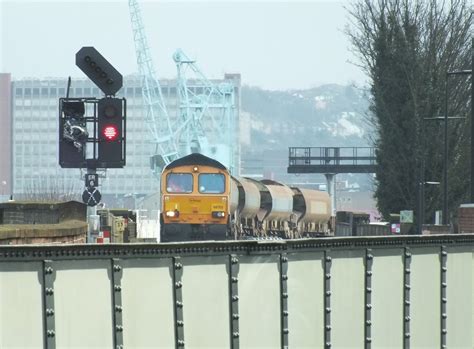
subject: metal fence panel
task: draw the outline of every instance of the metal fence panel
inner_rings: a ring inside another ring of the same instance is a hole
[[[364,294],[364,262],[365,250],[343,250],[330,253],[332,258],[331,277],[331,341],[332,347],[338,348],[355,347],[360,348],[364,347],[364,311],[365,307]]]
[[[240,348],[280,348],[280,301],[279,282],[278,255],[261,255],[263,256],[240,257],[239,287],[240,331]]]
[[[43,348],[42,295],[41,288],[42,266],[41,262],[27,263],[0,263],[0,348],[7,348],[11,347],[22,348]]]
[[[373,264],[372,295],[372,317],[371,321],[372,325],[372,342],[373,348],[403,348],[403,290],[403,249],[373,249],[374,260]]]
[[[45,348],[123,348],[168,347],[271,348],[360,347],[373,348],[426,347],[472,348],[474,343],[474,292],[474,236],[468,235],[438,236],[339,238],[273,242],[239,242],[186,244],[35,246],[0,246],[0,347]]]
[[[172,258],[146,259],[123,260],[122,295],[123,312],[124,342],[125,348],[170,348],[175,346],[173,308],[173,302],[171,268]]]
[[[224,256],[215,256],[213,257],[191,257],[182,259],[183,269],[183,274],[182,281],[183,285],[184,339],[187,348],[224,348],[229,347],[230,341],[229,296],[228,258]]]
[[[440,325],[440,310],[441,306],[440,287],[440,248],[412,248],[411,274],[410,311],[410,343],[413,348],[438,348],[441,346]]]
[[[470,311],[473,307],[473,296],[474,288],[468,286],[473,284],[473,255],[472,247],[466,248],[448,249],[447,264],[447,348],[473,348],[474,343],[472,342],[473,316],[474,312]]]
[[[112,303],[111,298],[111,271],[109,260],[75,260],[73,261],[58,261],[54,263],[55,277],[54,285],[56,324],[56,344],[57,348],[74,347],[78,348],[95,347],[113,347]]]
[[[289,327],[290,347],[295,348],[324,348],[324,272],[323,268],[324,258],[324,254],[320,252],[293,254],[289,255],[288,280]]]

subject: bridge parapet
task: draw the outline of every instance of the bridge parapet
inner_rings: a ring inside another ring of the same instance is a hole
[[[0,287],[3,296],[0,300],[4,320],[1,327],[0,346],[72,347],[181,347],[185,346],[208,347],[326,347],[402,347],[407,344],[414,347],[472,347],[473,271],[474,235],[438,235],[432,236],[352,237],[279,241],[209,242],[177,244],[80,245],[54,246],[0,246]]]
[[[14,201],[9,202],[0,203],[0,244],[30,244],[53,243],[85,243],[87,234],[86,209],[85,205],[76,201],[62,202],[50,201],[52,202]]]

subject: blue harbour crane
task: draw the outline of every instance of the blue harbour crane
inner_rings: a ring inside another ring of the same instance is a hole
[[[235,150],[238,146],[236,116],[234,85],[228,81],[217,84],[208,79],[197,66],[194,60],[191,59],[179,48],[173,56],[177,69],[178,112],[180,140],[180,144],[185,152],[198,152],[216,159],[225,165],[233,174],[238,169],[237,154]]]
[[[140,75],[142,82],[142,93],[146,111],[146,121],[152,135],[155,146],[155,151],[152,160],[152,167],[155,174],[159,174],[163,167],[179,157],[178,149],[176,140],[173,135],[172,123],[163,98],[161,87],[156,75],[145,32],[140,9],[137,0],[129,0],[129,4],[130,14],[138,66]]]
[[[140,9],[137,0],[129,0],[129,6],[138,65],[142,83],[142,92],[146,109],[146,119],[156,146],[152,162],[155,174],[159,173],[163,167],[179,157],[193,153],[198,152],[216,159],[224,164],[232,173],[237,174],[239,153],[234,85],[229,82],[217,84],[208,79],[191,59],[180,48],[174,53],[173,58],[177,67],[177,96],[178,102],[177,115],[171,116],[167,111],[159,81],[156,76],[145,32]]]

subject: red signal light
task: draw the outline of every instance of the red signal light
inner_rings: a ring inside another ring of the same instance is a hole
[[[102,132],[103,136],[109,141],[116,141],[119,135],[118,131],[117,126],[113,125],[107,125],[103,128]]]

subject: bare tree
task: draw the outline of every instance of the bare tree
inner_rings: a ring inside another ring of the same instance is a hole
[[[377,159],[379,166],[376,183],[376,196],[379,208],[384,216],[405,209],[415,208],[421,181],[427,180],[442,180],[443,124],[438,122],[426,122],[426,118],[445,115],[445,84],[447,71],[469,67],[471,58],[472,12],[469,1],[463,0],[440,1],[436,0],[357,0],[348,9],[351,21],[345,31],[352,43],[353,50],[359,59],[358,63],[371,79],[371,93],[370,120],[375,130],[374,144],[377,148]],[[467,199],[469,142],[470,119],[462,121],[450,122],[449,129],[450,208],[454,208],[462,201]],[[456,79],[449,90],[449,114],[466,115],[469,110],[469,79]],[[441,206],[441,191],[439,187],[427,189],[426,217]]]
[[[25,185],[25,194],[20,196],[21,199],[29,201],[49,202],[54,201],[67,201],[74,200],[81,201],[80,195],[82,191],[79,181],[75,181],[63,176],[59,176],[48,175],[46,176],[41,176],[33,177],[30,182]]]

